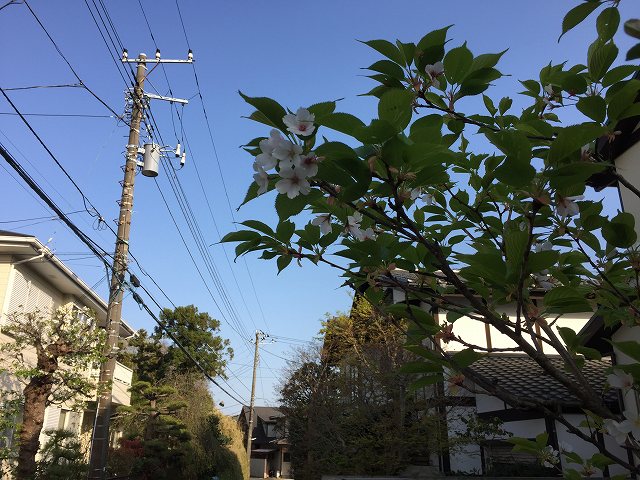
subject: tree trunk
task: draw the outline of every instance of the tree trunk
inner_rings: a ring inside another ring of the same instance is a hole
[[[35,474],[36,470],[36,462],[35,458],[39,448],[39,438],[44,422],[45,411],[48,398],[52,389],[51,379],[49,375],[33,377],[23,392],[24,398],[24,405],[23,422],[21,427],[16,480],[31,480]]]

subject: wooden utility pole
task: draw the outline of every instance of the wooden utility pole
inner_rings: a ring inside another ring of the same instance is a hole
[[[127,265],[135,176],[136,172],[141,122],[144,108],[144,86],[146,67],[146,54],[140,53],[137,68],[136,81],[132,96],[133,103],[127,149],[118,222],[117,235],[107,314],[107,330],[108,334],[105,350],[106,362],[101,366],[99,381],[99,393],[91,447],[89,479],[100,480],[104,478],[109,442],[109,425],[112,412],[112,384],[116,362],[114,348],[118,345],[125,277]]]
[[[264,335],[264,333],[258,330],[255,333],[255,349],[254,356],[253,373],[251,393],[249,411],[249,415],[247,437],[246,443],[247,457],[249,465],[249,471],[250,473],[251,461],[251,454],[252,434],[254,418],[255,389],[256,385],[256,374],[259,361],[259,341]]]

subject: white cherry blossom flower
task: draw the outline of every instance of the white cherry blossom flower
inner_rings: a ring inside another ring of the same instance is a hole
[[[440,87],[442,82],[437,78],[444,74],[444,67],[442,62],[439,61],[433,64],[429,64],[425,66],[425,72],[429,80],[428,85],[434,85]]]
[[[633,387],[634,383],[634,379],[631,374],[627,373],[620,369],[614,369],[612,374],[607,375],[607,382],[611,387],[621,389],[625,391]]]
[[[295,114],[288,114],[283,117],[283,121],[287,127],[287,130],[295,134],[302,136],[310,136],[316,128],[313,124],[316,116],[304,108],[299,108]]]
[[[260,195],[266,192],[268,187],[269,179],[268,174],[264,170],[260,168],[256,168],[256,172],[253,176],[256,183],[259,187],[257,194]],[[255,169],[255,164],[254,167]]]
[[[539,253],[544,251],[548,251],[552,250],[553,246],[553,244],[547,240],[548,241],[540,242],[536,242],[535,246],[534,248],[536,253]]]
[[[552,281],[552,277],[541,272],[533,275],[535,280],[539,287],[545,291],[548,291],[554,288],[555,285]]]
[[[555,95],[553,87],[550,85],[546,85],[544,88],[545,94],[546,92],[549,96],[553,96]]]
[[[415,200],[422,195],[422,189],[420,188],[415,188],[410,191],[410,198],[413,202]]]
[[[274,150],[284,139],[277,129],[272,129],[270,133],[270,137],[259,142],[259,146],[262,153],[256,156],[256,165],[260,166],[263,170],[267,171],[273,168],[277,165],[277,160],[273,155]]]
[[[297,168],[301,170],[301,173],[307,177],[314,177],[318,172],[318,165],[320,161],[320,157],[316,156],[313,152],[301,157]]]
[[[310,191],[310,184],[298,170],[299,169],[291,169],[288,168],[280,170],[279,175],[283,178],[277,182],[275,186],[280,194],[286,194],[291,199],[296,197],[300,194],[307,195]]]
[[[564,441],[560,441],[559,444],[559,451],[563,453],[570,453],[574,451],[573,446],[570,444]]]
[[[319,226],[321,232],[323,236],[331,232],[332,228],[331,220],[331,214],[321,214],[311,221],[312,225]]]
[[[547,445],[541,452],[540,456],[542,461],[543,465],[548,468],[552,468],[556,466],[559,462],[559,452],[554,449],[552,445]]]
[[[302,152],[302,147],[288,140],[284,139],[275,146],[272,154],[276,159],[280,160],[280,168],[288,168],[299,165],[300,161],[300,155]]]
[[[422,200],[425,204],[429,206],[433,205],[434,201],[434,197],[432,194],[428,193],[427,193],[422,196]]]
[[[362,237],[362,232],[360,228],[360,224],[362,220],[362,214],[358,212],[354,212],[354,214],[347,217],[347,222],[345,226],[345,233],[351,234],[353,236],[358,239]]]
[[[626,422],[619,422],[615,420],[611,419],[605,419],[603,423],[604,429],[606,433],[613,437],[618,444],[623,445],[625,444],[628,434],[630,430],[628,426],[624,424]]]
[[[638,413],[627,409],[623,413],[625,420],[619,423],[622,430],[632,434],[636,440],[640,440],[640,417]]]
[[[581,200],[585,197],[581,196],[559,197],[556,203],[556,211],[559,216],[564,217],[569,217],[574,216],[579,214],[579,206],[576,202],[576,200]]]
[[[374,230],[370,227],[364,230],[361,230],[359,240],[363,241],[366,240],[375,240],[376,236]]]

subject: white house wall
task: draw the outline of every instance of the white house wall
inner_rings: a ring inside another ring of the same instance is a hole
[[[615,162],[616,166],[616,171],[620,174],[633,185],[640,188],[640,170],[637,163],[640,158],[640,141],[631,147],[618,157]],[[623,210],[634,215],[636,222],[635,228],[640,237],[640,198],[634,194],[625,187],[620,184],[620,193]]]
[[[482,473],[482,459],[480,446],[475,444],[468,444],[455,447],[449,450],[450,465],[451,472]],[[464,432],[466,429],[466,425],[463,419],[472,417],[476,412],[476,408],[468,406],[449,407],[447,414],[447,421],[449,441],[454,441],[456,436],[455,432]]]
[[[630,327],[622,326],[612,335],[611,339],[614,343],[626,341],[640,342],[640,327]],[[636,412],[640,411],[640,403],[638,399],[638,395],[635,391],[631,390],[623,394],[624,404],[624,409]],[[621,365],[636,364],[637,362],[614,347],[615,359],[615,363]]]
[[[597,450],[595,446],[579,439],[574,435],[567,431],[566,427],[556,421],[556,430],[559,443],[563,442],[571,446],[574,452],[586,459],[591,457]],[[618,445],[612,437],[604,434],[605,447],[614,454],[625,460],[627,459],[627,454],[625,450]],[[576,415],[565,415],[565,417],[573,426],[578,427],[585,419],[584,415],[574,414]],[[615,465],[611,465],[609,474],[614,475],[622,474],[626,472],[622,467]],[[579,470],[575,464],[569,464],[563,457],[563,468],[576,468]],[[603,474],[599,471],[593,476],[598,477]],[[588,435],[589,431],[585,428],[580,429]]]

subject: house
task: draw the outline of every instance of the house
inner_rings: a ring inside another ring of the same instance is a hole
[[[98,323],[103,329],[106,324],[107,303],[75,274],[38,239],[29,235],[0,230],[0,342],[12,342],[11,338],[2,332],[2,326],[9,314],[17,312],[33,311],[50,312],[61,306],[74,305],[78,307],[87,307],[96,313]],[[69,405],[51,406],[46,408],[43,429],[40,438],[41,446],[47,439],[46,430],[62,428],[76,432],[84,444],[88,446],[95,417],[95,400],[87,403],[84,411],[74,411]],[[130,405],[130,389],[133,370],[117,362],[112,389],[114,403],[121,405]],[[22,389],[22,385],[9,375],[0,376],[0,390],[7,391]],[[119,333],[122,339],[133,336],[134,330],[123,321]],[[97,379],[99,372],[88,368],[87,375]],[[23,353],[27,359],[35,357],[32,352]]]
[[[450,446],[442,451],[431,455],[431,463],[445,473],[454,472],[516,476],[535,473],[553,475],[553,470],[545,471],[537,458],[525,453],[512,451],[513,445],[506,441],[509,435],[532,439],[545,431],[549,436],[548,444],[556,450],[562,442],[571,444],[573,451],[587,459],[597,451],[595,447],[571,434],[565,426],[534,408],[514,408],[466,378],[456,378],[455,372],[445,372],[445,382],[425,387],[418,393],[424,397],[427,412],[436,413],[445,419],[446,426],[434,434],[440,437],[439,444]],[[572,426],[579,426],[586,418],[578,400],[565,387],[545,373],[531,357],[522,353],[508,352],[515,344],[511,339],[491,326],[461,315],[453,324],[452,332],[460,341],[438,339],[439,347],[452,354],[466,348],[467,344],[475,344],[488,353],[473,364],[472,368],[492,383],[520,396],[554,402]],[[587,381],[613,412],[618,413],[622,410],[617,391],[605,388],[606,377],[612,364],[611,357],[601,360],[586,360],[582,371]],[[591,313],[564,315],[555,323],[555,327],[566,326],[578,332],[591,322]],[[422,303],[410,302],[430,313],[439,325],[447,323],[447,312]],[[626,452],[610,437],[599,433],[599,439],[610,450],[623,458],[627,457]],[[414,273],[397,270],[392,272],[395,279],[418,286],[421,279]],[[538,340],[538,346],[557,368],[564,368],[562,359],[546,345]],[[404,293],[399,287],[389,289],[387,296],[388,302],[397,303],[405,301]],[[516,314],[514,306],[506,305],[500,308],[506,319],[515,320]],[[453,303],[464,307],[466,303],[462,296],[453,292],[447,295]],[[600,473],[605,475],[623,473],[621,468],[614,466]],[[530,292],[534,302],[542,301],[545,291]],[[559,467],[563,470],[576,467],[561,457]],[[534,331],[540,335],[540,325],[534,325]],[[497,429],[487,428],[493,422]],[[434,349],[432,344],[424,345]]]
[[[288,446],[289,444],[284,433],[284,414],[278,409],[273,407],[257,406],[254,409],[254,419],[251,442],[250,477],[261,478],[274,477],[287,479],[290,475],[290,456]],[[243,406],[238,418],[239,425],[244,434],[245,444],[247,439],[250,410],[248,406]]]

